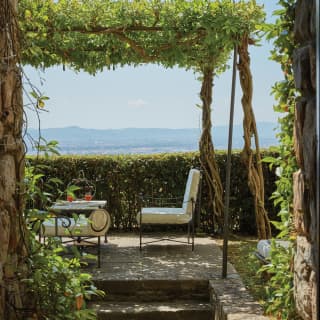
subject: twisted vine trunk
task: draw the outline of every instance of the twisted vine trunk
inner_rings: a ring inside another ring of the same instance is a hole
[[[25,258],[26,254],[24,242],[21,236],[22,232],[23,193],[22,186],[24,171],[24,146],[21,135],[23,120],[23,114],[22,91],[20,70],[18,64],[19,60],[18,29],[16,16],[17,6],[17,0],[0,0],[0,55],[1,59],[0,70],[0,319],[12,320],[19,319],[27,319],[20,313],[23,308],[21,277],[23,277],[24,273]]]
[[[259,239],[267,239],[271,237],[271,230],[267,212],[264,206],[264,180],[261,161],[259,142],[254,113],[252,107],[252,98],[253,92],[252,77],[250,67],[250,59],[248,51],[249,40],[248,36],[244,36],[242,43],[238,46],[239,62],[238,66],[240,77],[240,83],[242,88],[243,94],[241,101],[244,113],[244,119],[243,123],[244,133],[244,147],[242,151],[242,159],[248,169],[248,182],[249,188],[254,198],[254,202],[257,228]],[[251,147],[251,140],[252,136],[254,139],[256,150],[254,153]]]
[[[202,102],[202,133],[199,144],[200,154],[200,160],[204,175],[209,191],[209,199],[213,214],[212,217],[212,225],[218,224],[222,228],[223,214],[223,190],[217,165],[215,159],[215,154],[212,140],[211,131],[212,126],[211,119],[212,88],[213,84],[213,69],[207,67],[203,72],[203,80],[200,95]]]

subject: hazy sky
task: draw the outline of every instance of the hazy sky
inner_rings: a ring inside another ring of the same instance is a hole
[[[25,72],[30,79],[40,90],[43,94],[51,98],[46,104],[47,112],[41,112],[41,128],[47,128],[73,126],[102,129],[135,127],[146,128],[200,128],[200,110],[195,106],[200,103],[199,95],[201,83],[197,79],[194,72],[176,68],[167,69],[154,65],[147,65],[136,68],[130,67],[119,68],[114,71],[107,70],[92,77],[84,72],[76,73],[70,70],[63,71],[62,66],[48,69],[44,73],[25,66]],[[273,110],[274,100],[270,93],[272,85],[277,81],[283,79],[279,65],[269,60],[271,45],[263,41],[262,47],[251,47],[250,51],[254,85],[254,110],[257,121],[276,122],[278,116]],[[231,82],[231,69],[214,80],[212,121],[214,125],[226,125],[229,120]],[[241,96],[241,89],[238,82],[235,110],[235,124],[241,123],[243,115],[240,102]],[[276,9],[277,0],[261,0],[256,2],[264,4],[270,22],[272,11]],[[37,128],[37,122],[34,112],[27,111],[28,127]],[[40,82],[40,77],[45,80]]]

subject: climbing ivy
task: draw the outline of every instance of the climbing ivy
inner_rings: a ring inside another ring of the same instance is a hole
[[[273,106],[275,111],[281,113],[279,120],[280,131],[278,137],[280,143],[279,156],[276,158],[269,157],[264,159],[265,162],[269,162],[271,166],[275,166],[278,179],[276,182],[276,189],[272,196],[275,205],[279,207],[279,212],[280,222],[272,222],[279,231],[278,238],[291,241],[292,245],[286,250],[278,246],[273,242],[271,249],[271,263],[261,270],[266,270],[272,275],[268,283],[267,290],[269,299],[266,303],[268,313],[275,315],[279,319],[296,319],[293,291],[293,274],[292,265],[294,252],[293,245],[295,238],[292,221],[293,185],[293,173],[297,170],[297,166],[294,152],[293,141],[293,132],[295,101],[298,95],[294,85],[294,81],[292,65],[292,58],[294,47],[293,33],[294,19],[294,0],[280,0],[278,4],[283,7],[274,13],[279,17],[274,24],[269,26],[268,31],[268,38],[274,40],[274,48],[271,53],[271,59],[279,63],[283,72],[284,79],[276,83],[272,90],[273,94],[277,101],[277,105]]]
[[[105,0],[61,0],[57,1],[37,0],[20,0],[19,5],[19,19],[22,32],[22,60],[26,63],[39,67],[47,67],[59,64],[65,64],[77,70],[81,69],[93,74],[105,67],[110,68],[126,65],[136,66],[142,63],[156,63],[168,67],[177,66],[188,69],[207,65],[214,66],[215,72],[224,70],[234,43],[239,40],[239,35],[246,33],[255,38],[264,19],[264,13],[261,7],[254,0],[235,2],[228,0],[211,1],[207,0],[186,1],[182,0],[168,1],[152,0],[119,1]]]

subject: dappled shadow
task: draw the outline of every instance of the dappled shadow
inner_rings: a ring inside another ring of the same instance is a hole
[[[142,251],[139,250],[139,240],[138,236],[132,234],[128,235],[125,234],[120,236],[110,236],[108,243],[102,246],[101,260],[101,268],[90,268],[90,270],[96,278],[102,278],[106,280],[119,279],[137,280],[144,279],[163,279],[170,280],[183,279],[187,280],[200,279],[208,280],[214,278],[221,277],[222,254],[220,249],[214,240],[207,237],[200,238],[196,238],[195,245],[195,250],[191,252],[191,246],[164,241],[156,244],[148,245],[143,247]],[[230,264],[229,269],[229,274],[236,274],[233,268]],[[147,241],[151,241],[155,238],[149,236]]]

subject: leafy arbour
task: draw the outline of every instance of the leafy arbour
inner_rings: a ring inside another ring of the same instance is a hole
[[[188,1],[182,0],[160,1],[137,0],[131,1],[91,0],[20,0],[20,24],[22,32],[22,56],[24,62],[37,67],[47,67],[59,64],[67,65],[76,70],[84,70],[92,74],[107,68],[129,65],[136,66],[143,63],[158,63],[167,68],[177,66],[199,72],[203,77],[201,97],[203,104],[203,131],[200,143],[200,153],[207,183],[212,191],[212,210],[217,219],[221,220],[223,205],[223,190],[214,156],[214,150],[211,135],[211,116],[212,84],[214,76],[226,69],[230,53],[236,43],[248,42],[248,34],[252,41],[265,17],[261,7],[257,6],[254,0],[235,2],[228,0],[202,0]],[[243,109],[249,114],[244,123],[250,135],[254,136],[257,142],[257,134],[251,129],[254,118],[251,103]],[[252,190],[257,206],[257,218],[259,214],[259,208],[264,208],[264,199],[256,196],[264,192],[257,183]],[[259,165],[254,160],[248,165],[249,181],[255,167]],[[268,232],[260,233],[268,228],[258,227],[259,237],[265,238],[269,236]],[[245,154],[252,154],[251,145],[245,143]],[[259,159],[259,148],[257,148],[257,159]],[[268,224],[264,219],[261,223]],[[263,176],[258,180],[263,182]]]
[[[242,33],[254,35],[263,18],[263,13],[260,7],[255,5],[255,1],[241,2],[233,4],[231,0],[210,1],[206,0],[188,1],[183,0],[167,1],[155,1],[69,0],[52,1],[40,0],[21,0],[20,5],[20,14],[21,28],[23,32],[23,60],[33,65],[46,67],[51,65],[65,63],[76,69],[81,69],[93,73],[106,67],[113,67],[125,65],[135,65],[152,62],[161,64],[166,67],[178,66],[184,68],[198,68],[206,64],[213,65],[215,72],[221,71],[225,66],[234,43]]]

